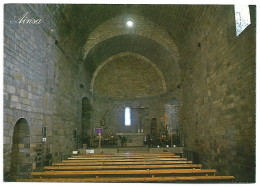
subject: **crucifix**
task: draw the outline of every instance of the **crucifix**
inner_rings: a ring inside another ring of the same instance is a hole
[[[165,120],[170,119],[170,117],[166,117],[166,113],[164,113],[164,117],[163,117],[159,119],[163,119],[165,123],[165,130],[167,130],[167,121]]]

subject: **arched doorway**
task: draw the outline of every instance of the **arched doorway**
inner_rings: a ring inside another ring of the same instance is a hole
[[[11,158],[11,179],[13,180],[25,178],[29,178],[31,172],[30,151],[30,132],[27,120],[23,118],[21,118],[16,122],[13,133],[12,149]]]
[[[86,137],[89,130],[90,124],[91,113],[92,109],[89,99],[87,97],[83,97],[82,102],[82,138]]]

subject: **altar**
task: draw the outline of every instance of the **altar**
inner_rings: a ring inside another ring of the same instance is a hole
[[[144,146],[144,133],[116,133],[116,136],[121,136],[126,137],[126,143],[127,147],[136,146],[136,147],[139,146]]]

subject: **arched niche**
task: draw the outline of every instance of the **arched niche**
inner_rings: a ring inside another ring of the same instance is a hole
[[[31,171],[30,153],[30,131],[27,120],[23,118],[20,118],[16,123],[14,128],[12,142],[11,163],[11,180],[21,179],[25,178],[29,178]]]

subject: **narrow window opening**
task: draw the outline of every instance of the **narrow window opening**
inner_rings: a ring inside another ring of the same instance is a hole
[[[74,129],[74,139],[78,138],[77,137],[77,129]]]
[[[125,124],[126,126],[130,126],[131,124],[131,111],[129,107],[126,107],[125,110]]]
[[[45,126],[43,127],[42,128],[42,137],[45,138],[47,137],[47,127]]]
[[[247,5],[235,5],[235,13],[236,29],[236,36],[238,36],[247,26],[251,24],[250,15],[249,6]]]

